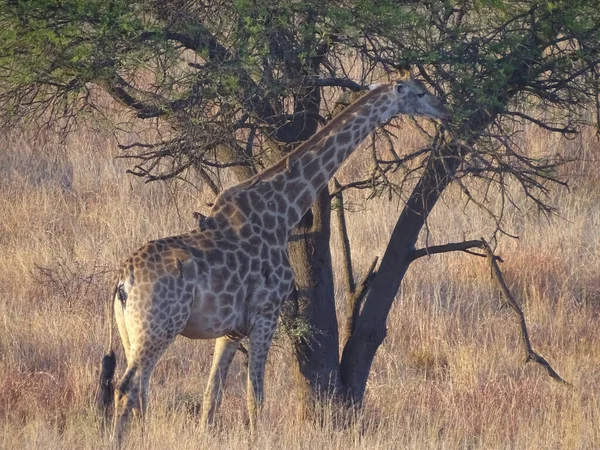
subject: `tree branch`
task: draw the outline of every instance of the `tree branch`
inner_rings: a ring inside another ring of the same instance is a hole
[[[472,248],[483,248],[486,243],[482,240],[471,240],[463,242],[453,243],[428,247],[415,250],[407,256],[407,262],[411,262],[421,257],[441,253],[456,251],[465,251]],[[471,252],[471,254],[484,257],[486,255],[482,255]]]
[[[492,275],[496,281],[507,304],[514,310],[519,319],[522,341],[525,348],[526,356],[526,362],[533,361],[543,366],[547,371],[550,377],[559,382],[571,386],[570,384],[561,377],[543,357],[533,350],[531,344],[523,311],[508,288],[501,271],[498,265],[498,261],[502,261],[500,257],[494,255],[487,242],[482,237],[481,239],[435,246],[414,250],[411,254],[407,255],[407,262],[411,262],[418,258],[428,255],[457,251],[466,251],[472,248],[482,248],[486,255],[469,252],[471,254],[489,259],[492,271]]]
[[[378,257],[375,257],[361,282],[350,298],[349,296],[348,303],[349,311],[351,315],[348,319],[347,325],[348,327],[347,332],[345,335],[345,341],[347,341],[353,334],[357,324],[360,314],[361,305],[368,291],[369,287],[377,272],[375,269],[378,261]]]
[[[545,367],[550,377],[559,382],[571,386],[571,384],[564,380],[541,355],[534,351],[531,345],[524,315],[521,308],[511,293],[507,286],[501,271],[497,263],[497,258],[493,253],[487,242],[482,239],[484,244],[483,249],[491,264],[492,273],[504,297],[505,301],[515,312],[518,316],[522,339],[526,354],[526,362],[533,361]]]
[[[562,127],[555,127],[548,124],[540,120],[534,118],[526,114],[520,112],[514,111],[505,111],[504,114],[506,115],[519,117],[525,119],[525,120],[533,123],[542,128],[552,132],[556,132],[566,134],[573,134],[577,132],[575,129],[567,127],[568,126]]]
[[[330,78],[320,78],[307,80],[307,84],[314,86],[323,87],[340,87],[349,89],[353,91],[360,91],[367,90],[369,86],[362,85],[352,80],[345,78],[332,77]]]

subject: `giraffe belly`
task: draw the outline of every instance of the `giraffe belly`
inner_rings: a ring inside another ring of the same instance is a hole
[[[220,296],[212,294],[206,294],[197,296],[185,327],[180,334],[191,339],[214,339],[237,331],[239,308],[237,312],[229,302],[230,298],[227,296]]]
[[[219,330],[212,327],[207,327],[197,323],[193,323],[193,321],[188,321],[187,325],[181,333],[181,335],[190,339],[215,339],[224,335],[229,334],[226,332],[222,332]]]

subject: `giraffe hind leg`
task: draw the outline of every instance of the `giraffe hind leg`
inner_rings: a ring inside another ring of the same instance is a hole
[[[123,376],[115,393],[115,415],[116,419],[115,428],[115,435],[118,442],[121,442],[132,416],[143,419],[147,411],[147,402],[150,377],[159,358],[173,341],[174,337],[160,340],[148,340],[135,350],[132,348],[127,368]]]
[[[240,345],[239,341],[235,341],[225,336],[216,339],[211,369],[206,389],[204,394],[202,416],[201,423],[203,428],[214,425],[214,416],[221,403],[223,387],[224,386],[228,371],[236,351]]]

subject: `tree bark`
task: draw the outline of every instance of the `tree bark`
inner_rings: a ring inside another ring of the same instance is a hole
[[[328,189],[324,189],[313,207],[303,218],[290,240],[289,247],[290,260],[295,274],[297,306],[294,319],[296,323],[307,326],[308,333],[298,336],[293,345],[295,354],[303,416],[312,416],[314,402],[321,398],[330,397],[333,392],[340,387],[339,368],[339,336],[334,297],[330,245],[330,221],[331,207]]]

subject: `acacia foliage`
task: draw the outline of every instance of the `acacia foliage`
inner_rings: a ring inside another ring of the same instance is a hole
[[[175,131],[160,141],[129,143],[124,154],[135,159],[133,173],[153,179],[177,176],[190,167],[203,171],[204,180],[219,188],[215,168],[236,167],[241,178],[250,175],[268,147],[279,152],[310,136],[326,117],[322,93],[325,86],[358,90],[385,72],[412,64],[433,90],[453,107],[456,128],[471,144],[460,173],[488,177],[503,184],[505,174],[517,175],[526,189],[541,187],[539,177],[552,176],[552,161],[528,160],[512,138],[516,125],[529,121],[557,132],[570,133],[582,122],[585,106],[597,107],[600,14],[594,1],[394,1],[204,1],[2,0],[0,4],[0,108],[5,125],[29,118],[60,119],[66,128],[85,112],[101,112],[104,106],[93,93],[97,88],[109,94],[139,119],[157,119]],[[380,158],[376,178],[406,159]]]

